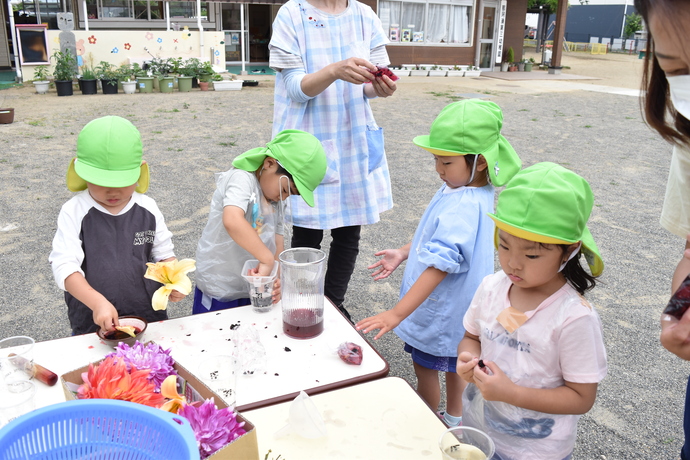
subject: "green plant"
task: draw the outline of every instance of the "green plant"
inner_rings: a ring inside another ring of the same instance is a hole
[[[95,69],[97,77],[102,80],[107,80],[109,85],[116,85],[118,77],[118,70],[115,65],[110,63],[106,61],[101,61]]]
[[[76,57],[72,55],[69,49],[67,49],[63,52],[56,50],[51,57],[55,60],[55,66],[53,74],[56,81],[69,81],[73,80],[76,74],[77,65],[76,64]]]
[[[460,68],[457,64],[453,66],[451,70],[455,70],[457,71],[462,70],[461,67]]]
[[[34,81],[47,81],[48,79],[48,66],[44,65],[38,65],[34,70]]]
[[[534,58],[532,57],[530,57],[529,60],[530,63],[535,64],[536,62]]]
[[[141,67],[138,63],[134,63],[133,65],[132,63],[132,73],[137,77],[147,77],[148,75],[147,71],[141,68]]]
[[[120,66],[117,70],[118,80],[123,82],[134,81],[134,74],[133,65],[125,63],[120,65]]]
[[[174,70],[175,64],[172,59],[153,58],[149,63],[148,67],[152,74],[162,76],[166,76]]]
[[[206,82],[210,81],[215,72],[210,61],[206,61],[199,66],[198,75],[197,75],[200,81],[206,81]]]
[[[633,13],[625,16],[624,38],[629,38],[633,37],[636,32],[643,29],[642,18],[640,14],[636,13]]]
[[[506,61],[512,64],[515,60],[515,58],[514,51],[512,47],[509,47],[507,52]]]
[[[185,60],[182,65],[180,69],[180,73],[184,76],[198,77],[199,71],[201,65],[201,61],[197,58],[190,58]]]
[[[214,73],[211,78],[214,81],[223,81],[223,79],[222,75],[218,74],[219,73]]]
[[[84,80],[95,80],[96,76],[94,70],[88,66],[84,64],[81,68],[81,79]]]

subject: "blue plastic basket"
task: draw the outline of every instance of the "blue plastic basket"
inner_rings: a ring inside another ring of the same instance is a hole
[[[102,399],[69,401],[45,407],[19,417],[0,430],[0,460],[22,459],[41,460],[196,460],[200,457],[193,430],[185,418],[165,411],[130,402]]]

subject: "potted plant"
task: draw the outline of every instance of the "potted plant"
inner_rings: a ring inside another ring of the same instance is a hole
[[[461,77],[465,75],[465,72],[469,66],[453,65],[447,72],[447,76],[450,77]]]
[[[221,75],[217,73],[212,76],[214,91],[225,91],[242,90],[242,80],[235,80],[231,77],[230,79],[226,80]]]
[[[430,69],[428,75],[429,76],[446,76],[447,71],[442,69],[437,65],[433,65]]]
[[[189,92],[192,87],[192,79],[196,76],[198,68],[198,64],[194,61],[192,61],[193,58],[185,61],[180,65],[178,70],[179,74],[178,79],[178,90],[181,92]]]
[[[38,94],[44,94],[48,92],[50,82],[48,80],[48,66],[44,65],[38,65],[34,70],[34,78],[33,83]]]
[[[94,70],[87,65],[83,65],[81,69],[81,75],[79,79],[79,85],[83,95],[97,94],[97,79]]]
[[[525,61],[525,66],[524,70],[527,72],[531,72],[534,64],[535,62],[534,58],[528,58],[530,59]]]
[[[525,64],[527,60],[525,58],[517,63],[518,71],[522,72],[523,71],[525,70]]]
[[[507,53],[506,62],[507,60],[508,66],[508,71],[515,71],[517,70],[517,66],[516,66],[514,61],[515,59],[514,51],[512,47],[509,47]]]
[[[136,78],[137,86],[139,88],[139,92],[144,93],[151,93],[153,90],[153,82],[154,78],[149,75],[148,71],[142,69],[138,63],[134,63],[132,66],[132,72]]]
[[[134,74],[133,66],[127,63],[123,63],[117,70],[118,76],[118,80],[122,86],[124,94],[133,94],[136,90],[137,83]]]
[[[95,68],[97,77],[101,80],[103,94],[118,94],[118,88],[117,84],[119,75],[116,66],[106,61],[101,61],[99,65]]]
[[[481,73],[481,71],[479,67],[471,65],[465,72],[465,77],[479,77]]]
[[[410,71],[410,76],[428,76],[428,71],[426,67],[427,66],[421,65],[423,66],[416,66],[416,69]]]
[[[205,61],[199,66],[198,71],[197,77],[199,81],[199,86],[202,91],[208,90],[208,84],[211,80],[215,73],[215,72],[210,61]]]
[[[76,58],[68,48],[64,52],[56,50],[51,57],[55,60],[55,67],[53,73],[58,96],[69,96],[73,94],[73,87],[72,89],[73,80],[76,75]]]
[[[504,49],[503,51],[501,65],[501,72],[507,72],[510,63],[508,60],[508,51]]]

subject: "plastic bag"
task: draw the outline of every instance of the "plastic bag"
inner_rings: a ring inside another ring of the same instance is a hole
[[[349,364],[356,365],[360,365],[362,361],[363,357],[362,347],[354,343],[350,342],[342,342],[338,347],[337,352],[340,359]]]
[[[239,372],[243,374],[248,375],[265,371],[267,360],[266,351],[260,340],[258,332],[254,326],[248,325],[241,325],[235,329],[232,341],[234,344],[234,350],[233,354],[236,359]]]

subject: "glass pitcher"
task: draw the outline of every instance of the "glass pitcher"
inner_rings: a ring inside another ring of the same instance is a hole
[[[326,266],[326,256],[324,252],[313,248],[292,248],[282,252],[279,256],[281,275],[283,330],[285,334],[293,338],[304,339],[318,336],[323,330],[324,288],[324,281]]]

